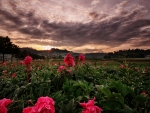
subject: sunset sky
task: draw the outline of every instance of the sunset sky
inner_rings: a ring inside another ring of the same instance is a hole
[[[14,43],[20,47],[31,47],[38,50],[48,49],[53,48],[66,49],[70,51],[77,52],[85,53],[94,52],[111,52],[123,49],[133,49],[137,48],[144,49],[150,49],[150,0],[88,0],[0,0],[0,36],[8,36],[11,40]]]

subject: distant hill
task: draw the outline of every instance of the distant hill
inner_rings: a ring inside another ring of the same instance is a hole
[[[27,51],[27,52],[36,54],[43,53],[48,53],[46,52],[53,53],[65,53],[72,52],[65,49],[63,50],[56,48],[52,48],[49,50],[37,50],[32,48],[24,47],[25,48],[20,48],[21,51]]]
[[[56,48],[52,48],[49,50],[40,50],[37,52],[44,52],[48,53],[46,52],[55,53],[65,53],[72,52],[65,49],[64,50]]]
[[[146,58],[150,56],[150,49],[145,50],[141,49],[130,49],[126,50],[121,50],[113,52],[111,52],[104,56],[106,57],[103,58]]]
[[[37,54],[38,54],[39,51],[35,49],[26,47],[22,48],[19,49],[22,51],[26,51],[30,53]]]

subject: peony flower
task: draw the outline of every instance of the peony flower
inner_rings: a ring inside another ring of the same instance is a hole
[[[47,95],[46,97],[42,97],[38,98],[37,102],[34,106],[25,108],[23,109],[22,113],[55,113],[54,100],[53,99],[48,97]]]
[[[79,60],[83,62],[85,61],[85,56],[82,54],[79,55]]]
[[[146,95],[146,92],[144,91],[140,94],[145,95]]]
[[[12,102],[10,99],[9,99],[4,98],[0,100],[0,113],[7,113],[7,111],[8,111],[6,107]]]
[[[4,70],[3,72],[4,74],[7,73],[7,70]]]
[[[34,105],[33,107],[28,107],[23,109],[22,113],[38,113],[40,112],[36,112],[35,107],[34,109]]]
[[[124,68],[124,64],[123,66],[121,63],[120,68]]]
[[[20,61],[19,64],[22,65],[24,64],[24,61]]]
[[[68,66],[73,67],[75,65],[74,60],[74,59],[70,54],[69,52],[64,59],[65,64]]]
[[[135,70],[138,71],[140,69],[137,67],[135,67]]]
[[[41,67],[39,66],[37,67],[38,71]]]
[[[85,109],[81,112],[84,113],[101,113],[103,110],[97,106],[94,105],[94,104],[95,96],[93,100],[89,100],[86,104],[85,102],[83,103],[78,103]]]
[[[12,76],[12,78],[15,78],[16,77],[16,73],[13,73]]]
[[[6,66],[7,64],[5,61],[2,65],[2,66]]]
[[[38,98],[38,100],[36,104],[35,103],[35,108],[37,112],[42,113],[55,113],[54,102],[54,100],[53,99],[48,97],[47,95],[46,97],[42,97]]]
[[[59,66],[58,70],[56,71],[61,72],[64,70],[65,70],[66,67],[64,66]]]
[[[28,55],[28,56],[25,57],[24,62],[26,65],[31,63],[32,61],[32,57]]]
[[[72,70],[67,70],[68,73],[71,73]]]

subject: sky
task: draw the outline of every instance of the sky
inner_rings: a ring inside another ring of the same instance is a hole
[[[66,49],[70,51],[82,53],[108,52],[118,51],[119,50],[134,49],[138,48],[143,49],[150,49],[150,0],[0,0],[0,36],[8,36],[12,42],[20,47],[31,47],[38,50],[48,49],[53,48]]]

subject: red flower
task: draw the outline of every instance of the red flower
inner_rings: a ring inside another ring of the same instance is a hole
[[[124,68],[124,64],[123,66],[121,63],[120,68]]]
[[[37,67],[38,71],[41,67],[39,66]]]
[[[42,97],[38,98],[37,103],[32,107],[28,107],[23,109],[22,113],[55,113],[54,100],[53,99],[48,97],[47,95],[46,97]]]
[[[12,76],[12,78],[15,78],[16,77],[16,73],[13,73]]]
[[[64,59],[65,64],[68,66],[73,67],[75,65],[74,60],[74,59],[70,54],[69,52]]]
[[[23,65],[24,63],[24,61],[20,61],[19,64]]]
[[[32,57],[30,56],[26,56],[24,60],[24,62],[26,65],[31,63],[32,61]]]
[[[135,67],[135,70],[138,71],[140,69],[137,67]]]
[[[144,91],[140,94],[145,95],[146,95],[146,91],[145,93]]]
[[[72,70],[67,70],[68,73],[71,73]]]
[[[3,73],[5,74],[7,71],[8,70],[4,70]]]
[[[58,70],[56,71],[61,72],[64,70],[65,70],[66,67],[64,66],[59,66]]]
[[[2,65],[2,66],[6,66],[7,64],[5,61]]]
[[[28,107],[23,109],[22,113],[38,113],[40,112],[36,112],[34,105],[33,107]]]
[[[79,55],[79,60],[83,62],[85,61],[85,56],[82,54]]]
[[[94,105],[95,96],[93,100],[89,100],[87,103],[83,102],[85,103],[80,103],[80,105],[85,109],[81,112],[84,113],[101,113],[103,110],[97,106]]]
[[[36,104],[35,105],[36,110],[40,113],[55,113],[54,102],[54,100],[53,99],[48,97],[47,95],[46,97],[42,97],[38,98],[38,100]]]
[[[6,107],[8,106],[8,103],[9,105],[12,101],[9,99],[4,98],[0,100],[0,113],[7,113],[7,111],[8,111]]]

